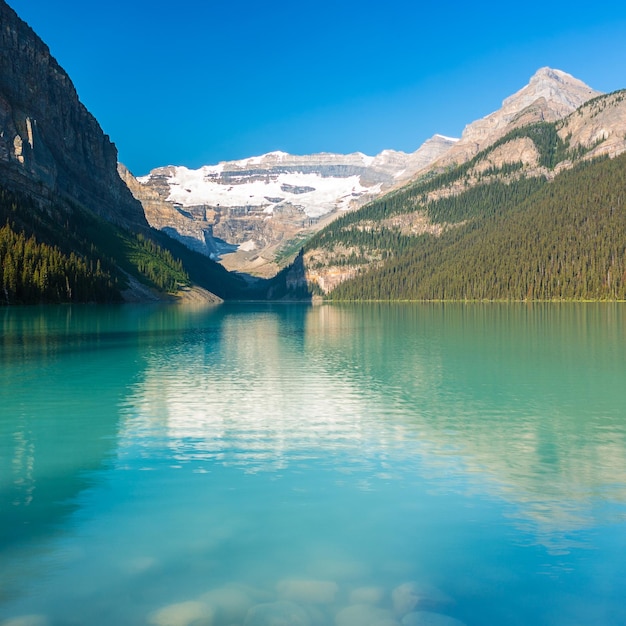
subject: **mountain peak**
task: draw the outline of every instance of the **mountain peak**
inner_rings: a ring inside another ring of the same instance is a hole
[[[527,85],[503,101],[502,110],[514,109],[517,113],[543,96],[547,102],[549,107],[553,109],[558,117],[562,117],[576,109],[589,99],[602,93],[594,90],[582,81],[561,70],[545,67],[541,67],[532,77]]]
[[[547,66],[539,68],[531,78],[529,82],[548,79],[556,81],[561,82],[566,79],[578,80],[569,74],[558,69],[554,69]]]
[[[443,141],[452,143],[456,143],[460,139],[458,138],[451,137],[437,133],[431,137],[428,141]]]
[[[466,126],[460,140],[451,146],[450,150],[437,161],[438,167],[466,161],[501,137],[515,128],[540,121],[550,122],[562,119],[571,113],[587,101],[602,94],[590,87],[580,80],[561,70],[542,66],[530,79],[528,84],[504,100],[500,109]]]

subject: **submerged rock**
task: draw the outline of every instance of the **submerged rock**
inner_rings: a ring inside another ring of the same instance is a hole
[[[311,626],[311,619],[303,608],[291,601],[278,601],[278,602],[258,604],[249,609],[244,622],[244,626]]]
[[[350,604],[360,604],[377,605],[381,603],[385,595],[384,589],[380,587],[363,587],[352,590],[349,597]]]
[[[417,611],[406,614],[401,622],[402,626],[465,626],[465,623],[449,616],[438,613],[426,611]]]
[[[281,599],[310,604],[329,604],[334,602],[338,589],[338,585],[332,581],[310,580],[302,580],[295,579],[291,580],[283,580],[278,583],[276,587],[278,595]]]
[[[321,552],[308,569],[312,575],[319,579],[324,580],[345,581],[366,579],[371,573],[371,567],[367,564],[348,557],[344,559],[338,557],[331,553]]]
[[[149,616],[149,623],[158,626],[211,626],[214,622],[215,610],[204,602],[196,601],[187,601],[166,606],[156,611]]]
[[[394,611],[397,616],[401,617],[412,611],[419,609],[432,609],[454,603],[452,598],[437,588],[429,584],[410,581],[395,588],[392,592],[392,602]]]
[[[228,585],[222,587],[213,589],[202,595],[199,599],[206,604],[214,608],[216,620],[222,623],[230,624],[231,623],[242,622],[253,603],[249,593],[241,587],[236,585]]]
[[[339,611],[335,617],[335,622],[336,626],[386,626],[389,624],[397,624],[390,611],[367,604],[356,604],[347,607]]]

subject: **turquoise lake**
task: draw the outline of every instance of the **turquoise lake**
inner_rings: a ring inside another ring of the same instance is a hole
[[[449,304],[322,306],[252,304],[197,308],[175,306],[59,307],[0,309],[0,624],[15,626],[395,626],[623,626],[626,622],[626,304],[453,305]]]

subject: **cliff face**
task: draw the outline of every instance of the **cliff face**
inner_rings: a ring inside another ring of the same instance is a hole
[[[567,140],[572,148],[579,147],[588,151],[582,158],[589,159],[603,155],[607,155],[612,158],[626,151],[626,89],[590,100],[565,119],[560,127],[559,134],[562,140]]]
[[[148,226],[141,205],[133,197],[117,173],[117,149],[103,132],[98,123],[79,100],[70,78],[51,55],[49,49],[32,30],[4,1],[0,0],[0,181],[8,187],[24,191],[44,202],[61,198],[73,200],[113,222],[133,228]]]

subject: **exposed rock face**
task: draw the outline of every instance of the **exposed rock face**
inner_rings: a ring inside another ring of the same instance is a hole
[[[483,173],[491,168],[500,168],[506,164],[521,163],[525,166],[531,167],[537,165],[539,158],[539,153],[533,141],[527,137],[523,137],[508,142],[494,149],[482,160],[473,168],[472,173],[477,174]]]
[[[563,140],[569,139],[569,143],[572,148],[580,147],[589,150],[582,158],[592,158],[606,154],[612,158],[626,151],[626,89],[590,100],[563,121],[559,134]]]
[[[553,122],[564,118],[587,101],[601,94],[574,77],[562,71],[545,67],[538,70],[525,87],[504,100],[501,109],[466,126],[461,138],[448,152],[435,162],[435,166],[442,167],[465,162],[515,128],[542,121]]]
[[[540,175],[550,178],[581,160],[586,160],[605,155],[614,158],[626,150],[626,89],[614,93],[598,96],[586,102],[571,113],[556,122],[557,133],[567,146],[568,154],[552,171],[539,165],[539,152],[533,142],[527,137],[515,139],[490,150],[469,172],[470,179],[492,168],[499,168],[506,164],[522,163],[524,176],[536,176]],[[432,197],[438,197],[436,192]]]
[[[146,227],[147,223],[140,204],[133,197],[116,172],[117,150],[92,116],[80,102],[70,78],[51,55],[49,49],[4,1],[0,0],[0,181],[7,186],[27,192],[44,202],[60,198],[69,198],[114,222],[132,227]]]
[[[412,154],[387,150],[374,157],[358,153],[346,155],[323,153],[306,156],[295,156],[281,152],[203,167],[198,170],[170,166],[156,169],[146,176],[135,180],[123,167],[120,172],[135,196],[142,202],[149,223],[182,241],[191,248],[209,255],[222,256],[226,267],[256,271],[263,265],[269,274],[277,269],[270,265],[276,248],[303,232],[317,230],[342,211],[358,207],[389,189],[407,180],[449,149],[456,140],[437,135]]]

